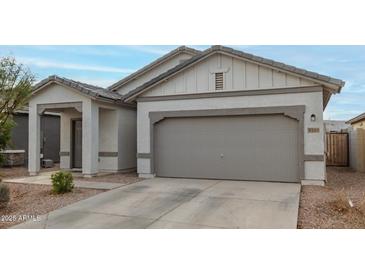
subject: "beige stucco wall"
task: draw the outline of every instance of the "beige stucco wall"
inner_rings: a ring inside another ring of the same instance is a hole
[[[99,112],[99,152],[105,153],[118,153],[118,109],[109,109],[100,107]],[[118,156],[101,156],[104,154],[98,156],[99,166],[99,170],[106,171],[115,171],[119,170],[118,163]]]
[[[284,106],[305,105],[306,109],[304,117],[304,154],[315,155],[324,155],[323,120],[322,92],[312,92],[308,93],[284,94],[250,96],[230,97],[212,98],[179,100],[154,101],[146,102],[138,102],[137,127],[137,153],[150,153],[150,126],[149,113],[156,111],[196,110],[221,109]],[[325,165],[321,160],[316,162],[305,162],[305,179],[323,181],[325,178]],[[138,173],[142,176],[150,176],[150,159],[139,158],[137,164]],[[308,127],[313,127],[321,129],[319,133],[308,133]],[[312,114],[316,114],[316,121],[312,122],[310,118]]]
[[[118,161],[118,165],[120,170],[135,169],[137,165],[137,159],[136,155],[137,151],[137,124],[136,126],[137,118],[136,120],[137,113],[136,109],[123,108],[118,110],[119,113],[118,118],[118,152],[119,156]]]
[[[71,123],[72,119],[81,118],[82,118],[82,114],[74,109],[67,109],[61,113],[60,126],[60,152],[65,152],[70,153],[71,143]],[[62,155],[61,153],[60,160],[60,168],[65,169],[69,169],[71,165],[70,160],[70,156],[68,155]]]
[[[365,129],[365,120],[361,120],[363,121],[359,121],[355,123],[351,124],[351,126],[355,129],[360,128]]]

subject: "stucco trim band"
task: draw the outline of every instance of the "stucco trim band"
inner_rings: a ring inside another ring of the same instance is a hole
[[[304,154],[304,161],[324,161],[324,155],[310,155],[306,154],[305,156]]]
[[[281,114],[291,118],[295,119],[299,122],[298,129],[298,162],[299,180],[304,179],[305,175],[304,168],[304,121],[305,105],[298,105],[294,106],[267,107],[247,108],[220,109],[202,110],[191,110],[173,111],[151,112],[149,113],[150,123],[150,153],[137,153],[138,158],[150,159],[150,173],[155,174],[154,163],[154,125],[165,118],[188,117],[198,117],[221,116],[240,116],[244,115]]]
[[[118,157],[118,152],[100,152],[98,153],[99,157]]]
[[[268,89],[248,90],[231,91],[213,92],[204,93],[186,94],[174,95],[162,96],[140,97],[135,100],[141,102],[159,101],[178,100],[194,99],[213,98],[244,96],[270,95],[277,94],[303,93],[322,92],[323,88],[317,85],[315,86],[302,87],[292,88]]]
[[[81,113],[82,111],[82,102],[70,102],[68,103],[56,103],[42,104],[38,104],[37,106],[38,114],[42,114],[47,110],[61,110],[61,111],[68,108],[73,108],[77,110],[77,111]]]
[[[152,158],[152,154],[150,153],[137,153],[137,158],[144,159],[150,159]]]

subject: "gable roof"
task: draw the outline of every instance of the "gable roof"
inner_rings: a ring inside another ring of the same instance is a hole
[[[61,77],[56,75],[52,75],[36,84],[33,88],[33,95],[39,91],[49,85],[55,83],[59,84],[75,89],[85,95],[94,99],[118,101],[121,101],[122,96],[119,94],[100,87],[84,83]]]
[[[196,55],[182,63],[167,71],[154,78],[126,94],[122,97],[125,101],[129,101],[145,91],[148,88],[174,75],[185,68],[189,67],[203,59],[217,52],[224,53],[245,59],[246,60],[261,64],[267,65],[269,66],[285,72],[290,72],[303,77],[312,79],[312,80],[326,84],[336,87],[334,91],[339,93],[345,82],[339,79],[334,78],[296,67],[279,62],[273,60],[260,57],[227,47],[223,46],[213,46],[208,49]]]
[[[184,46],[180,46],[152,62],[135,72],[129,75],[117,82],[107,88],[109,90],[115,91],[115,90],[119,88],[123,85],[133,80],[138,77],[160,64],[181,53],[186,53],[191,55],[194,56],[201,53],[201,51],[188,47]]]
[[[360,121],[365,119],[365,113],[363,113],[347,121],[346,123],[352,124]]]

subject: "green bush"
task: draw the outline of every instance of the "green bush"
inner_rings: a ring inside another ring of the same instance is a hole
[[[52,191],[55,193],[60,194],[64,193],[71,192],[74,187],[73,178],[72,174],[69,172],[60,171],[51,175],[52,185]]]
[[[3,208],[7,206],[10,200],[10,191],[8,186],[2,183],[0,183],[0,208]]]

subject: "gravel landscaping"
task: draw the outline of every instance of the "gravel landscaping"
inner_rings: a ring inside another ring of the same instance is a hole
[[[365,228],[365,173],[355,172],[349,168],[335,167],[327,167],[327,182],[325,187],[317,186],[302,186],[298,219],[298,228]],[[5,209],[0,209],[0,228],[6,228],[21,222],[18,217],[21,216],[28,216],[35,217],[97,194],[104,190],[75,188],[73,192],[61,195],[56,195],[51,193],[51,186],[47,185],[15,184],[11,183],[7,183],[11,191],[11,200],[9,206]],[[134,183],[143,180],[134,172],[128,173],[118,173],[89,178],[75,177],[75,181],[88,182],[102,182],[126,184]],[[15,168],[1,168],[0,172],[4,178],[12,178],[22,176],[27,176],[27,170],[23,167]],[[58,170],[58,167],[50,169],[45,169],[44,171]]]
[[[25,167],[0,167],[0,178],[9,178],[24,177],[29,175],[28,173],[28,169]],[[41,168],[41,172],[43,172],[59,170],[59,164],[54,164],[56,165],[52,168]]]
[[[315,186],[302,186],[298,222],[298,228],[365,228],[365,173],[355,172],[349,168],[335,167],[327,167],[327,183],[325,187]]]
[[[104,190],[86,189],[76,188],[70,193],[62,194],[58,195],[51,192],[51,186],[47,185],[16,184],[15,184],[7,183],[10,189],[10,202],[6,208],[0,208],[0,228],[7,228],[27,220],[30,218],[32,219],[54,210],[87,198],[102,192]]]
[[[20,223],[29,219],[35,219],[39,216],[49,212],[84,199],[105,191],[106,190],[79,188],[74,188],[73,192],[59,195],[51,193],[51,185],[26,184],[12,183],[4,183],[10,187],[10,204],[5,208],[0,208],[0,228],[7,228]],[[90,182],[96,182],[119,183],[123,185],[137,182],[142,180],[134,171],[130,173],[120,173],[112,174],[90,178],[75,177],[73,181]],[[0,168],[0,173],[3,179],[28,176],[27,168],[23,167],[14,167],[12,168]],[[42,169],[42,171],[48,171],[59,170],[58,165],[53,168]]]

